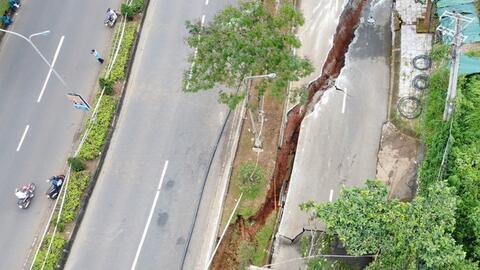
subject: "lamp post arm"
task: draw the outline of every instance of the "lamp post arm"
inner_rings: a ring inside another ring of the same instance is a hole
[[[31,40],[30,38],[36,35],[36,34],[33,34],[28,38],[19,33],[3,29],[0,28],[0,32],[4,32],[10,34],[12,34],[23,39],[29,43],[39,55],[46,64],[47,64],[54,74],[68,90],[68,87],[64,80],[63,79],[54,68],[51,64],[40,51]],[[37,34],[42,34],[44,33],[44,32],[40,33]]]

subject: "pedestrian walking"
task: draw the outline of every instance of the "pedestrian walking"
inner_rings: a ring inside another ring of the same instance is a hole
[[[94,56],[100,64],[103,64],[104,60],[105,59],[101,58],[100,54],[94,49],[92,49],[91,52],[92,56],[93,54]]]

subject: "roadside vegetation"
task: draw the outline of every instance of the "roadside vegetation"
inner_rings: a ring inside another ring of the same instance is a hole
[[[224,207],[221,227],[228,226],[227,234],[214,259],[211,269],[237,269],[251,265],[261,265],[267,260],[272,237],[277,220],[277,211],[272,207],[265,211],[261,211],[268,195],[274,170],[278,147],[278,135],[280,131],[284,102],[287,96],[287,88],[289,81],[295,81],[311,73],[313,68],[309,60],[295,55],[292,49],[300,47],[300,42],[292,30],[304,23],[302,14],[296,10],[291,0],[281,1],[277,11],[275,0],[245,1],[234,7],[230,6],[219,12],[211,22],[204,25],[199,22],[185,22],[188,32],[187,43],[194,52],[188,57],[192,68],[186,71],[183,78],[183,91],[192,93],[221,88],[218,101],[233,110],[245,99],[247,111],[251,121],[242,121],[240,140],[233,165],[230,182]],[[252,151],[254,131],[253,121],[262,117],[252,117],[253,113],[261,112],[266,120],[256,127],[262,126],[264,136],[261,153]],[[225,224],[241,194],[243,194],[232,224]],[[265,76],[275,72],[275,76]]]
[[[67,188],[63,208],[59,216],[59,208],[53,218],[50,230],[41,244],[39,252],[34,263],[33,269],[41,269],[45,261],[44,269],[56,269],[63,255],[63,249],[70,239],[71,230],[75,228],[75,222],[78,215],[78,211],[87,188],[91,183],[91,178],[97,168],[100,156],[105,147],[105,143],[111,128],[111,121],[118,105],[122,92],[121,88],[126,77],[126,72],[132,52],[132,48],[137,34],[137,30],[140,19],[127,21],[124,34],[123,39],[120,41],[120,31],[123,29],[119,23],[115,28],[113,44],[108,62],[106,62],[105,68],[99,81],[100,90],[96,95],[93,104],[96,104],[100,100],[97,111],[93,119],[87,118],[82,135],[88,133],[83,144],[81,146],[78,156],[70,157],[68,161],[71,169],[71,173],[68,181],[68,185],[62,188]],[[136,5],[134,11],[136,12],[128,18],[134,19],[136,15],[142,11],[143,5],[143,0],[134,0],[131,5]],[[122,43],[117,56],[108,77],[106,70],[109,65],[116,50],[118,42]],[[55,234],[53,242],[50,248],[49,247],[53,233],[53,228],[57,221],[58,218],[57,230]],[[101,89],[104,89],[104,95],[101,95]],[[62,201],[62,196],[57,199]],[[68,227],[69,233],[65,232]],[[47,250],[49,256],[46,258]]]
[[[368,180],[365,187],[344,188],[336,202],[322,203],[309,202],[302,205],[303,209],[312,213],[312,218],[319,219],[327,225],[327,234],[342,241],[348,254],[359,256],[373,255],[372,262],[368,265],[367,269],[479,269],[480,255],[480,111],[477,106],[480,102],[480,74],[459,78],[454,115],[450,121],[442,121],[449,76],[448,63],[448,47],[443,45],[434,45],[431,56],[435,63],[424,100],[425,108],[421,120],[420,135],[426,147],[425,157],[419,170],[417,195],[410,203],[388,198],[387,188],[381,182]],[[327,262],[316,259],[315,263],[321,264]],[[320,248],[315,253],[319,255],[326,254],[319,252]]]

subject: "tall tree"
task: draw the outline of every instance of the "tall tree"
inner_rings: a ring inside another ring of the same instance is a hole
[[[314,71],[311,62],[294,54],[292,49],[300,47],[300,42],[291,29],[302,25],[304,21],[302,14],[290,5],[284,3],[276,15],[271,15],[260,1],[242,2],[238,7],[231,6],[226,8],[215,17],[212,22],[204,26],[200,22],[194,23],[187,21],[186,26],[190,34],[187,38],[187,43],[194,51],[189,58],[192,68],[184,74],[183,83],[183,90],[189,92],[195,92],[212,89],[217,85],[221,85],[238,90],[245,77],[270,73],[276,73],[275,79],[262,79],[259,85],[259,96],[263,96],[266,90],[273,96],[283,97],[289,81],[296,81]],[[219,101],[226,104],[232,109],[246,96],[245,92],[230,92],[220,92]]]
[[[337,235],[344,244],[350,254],[359,256],[369,254],[378,255],[374,261],[369,265],[369,269],[477,269],[475,265],[465,259],[465,254],[460,246],[456,244],[451,234],[455,226],[456,197],[452,189],[443,182],[434,183],[422,196],[416,196],[412,202],[401,202],[395,199],[388,199],[388,192],[384,184],[378,181],[367,180],[366,187],[343,188],[336,202],[318,204],[313,202],[303,204],[302,209],[313,211],[314,215],[325,223],[328,233]]]

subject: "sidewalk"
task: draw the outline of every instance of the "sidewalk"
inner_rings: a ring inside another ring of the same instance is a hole
[[[304,260],[291,260],[301,257],[298,239],[291,241],[305,230],[321,230],[325,228],[317,221],[311,222],[307,213],[300,210],[299,205],[306,201],[313,200],[319,202],[332,201],[337,197],[342,186],[353,186],[362,185],[365,179],[375,178],[377,157],[382,125],[386,120],[389,83],[389,60],[391,39],[390,28],[391,1],[374,0],[367,3],[363,11],[360,25],[345,57],[345,65],[336,81],[335,86],[325,92],[320,102],[315,105],[315,109],[303,120],[289,187],[279,228],[274,245],[273,269],[305,269]],[[335,27],[327,27],[331,32],[323,32],[324,24],[335,23],[333,18],[339,18],[344,2],[330,1],[330,5],[322,3],[323,12],[328,12],[328,18],[324,18],[318,8],[312,8],[315,1],[302,1],[301,9],[305,12],[306,24],[299,34],[303,45],[302,49],[308,48],[318,40],[327,40],[334,35]],[[321,24],[322,28],[313,32],[314,23],[316,15],[326,20]],[[313,57],[309,51],[303,50],[300,54]],[[324,60],[328,52],[326,50],[320,58]],[[317,60],[316,69],[317,77],[320,73]],[[333,3],[337,4],[336,11],[330,7]]]

